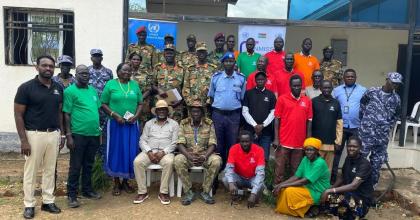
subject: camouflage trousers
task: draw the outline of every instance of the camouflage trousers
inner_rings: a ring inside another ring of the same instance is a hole
[[[211,154],[208,158],[203,164],[204,170],[204,179],[202,187],[203,187],[203,192],[209,193],[211,189],[213,181],[217,176],[222,163],[221,157],[215,154]],[[174,167],[182,182],[183,186],[184,192],[186,192],[190,190],[192,186],[192,182],[189,175],[188,169],[194,165],[182,154],[178,154],[174,160]]]
[[[374,185],[378,183],[380,176],[380,170],[383,164],[388,161],[387,145],[364,145],[361,150],[361,153],[363,157],[368,158],[369,155],[369,160],[371,164],[372,170],[371,176]]]

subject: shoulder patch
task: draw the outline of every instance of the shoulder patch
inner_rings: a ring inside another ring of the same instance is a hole
[[[216,69],[217,67],[218,66],[212,63],[208,63],[208,65]]]
[[[180,125],[188,125],[189,121],[190,123],[190,118],[189,117],[184,119],[183,118],[180,122]]]
[[[204,122],[209,125],[213,124],[213,121],[211,119],[207,118],[206,119],[205,117]]]

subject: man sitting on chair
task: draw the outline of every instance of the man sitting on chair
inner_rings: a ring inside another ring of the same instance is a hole
[[[180,153],[175,157],[174,164],[175,169],[182,182],[183,188],[185,193],[181,201],[182,205],[190,205],[194,199],[195,195],[191,188],[192,188],[192,183],[188,173],[188,169],[194,166],[200,166],[204,167],[204,175],[203,190],[200,195],[200,197],[206,204],[214,204],[215,200],[209,193],[211,189],[213,181],[217,177],[222,161],[221,157],[214,153],[216,146],[216,139],[214,126],[212,120],[204,117],[205,110],[199,99],[190,104],[190,117],[183,119],[180,123],[177,145]]]
[[[138,194],[134,201],[135,205],[141,203],[149,197],[147,192],[146,181],[146,170],[149,165],[154,164],[159,164],[162,168],[162,172],[160,190],[158,197],[162,204],[166,205],[170,204],[169,191],[169,181],[173,171],[173,166],[174,156],[173,152],[175,149],[178,136],[179,124],[174,120],[167,117],[173,109],[163,100],[159,100],[151,111],[156,117],[150,120],[145,124],[142,135],[140,139],[140,145],[142,152],[134,159],[134,170],[136,179],[138,186]]]
[[[226,188],[228,188],[232,196],[240,194],[238,190],[240,188],[251,188],[251,193],[248,199],[248,208],[254,207],[258,200],[264,187],[265,169],[265,165],[264,152],[263,148],[255,144],[253,144],[252,135],[248,130],[242,130],[239,135],[239,143],[234,145],[230,148],[227,163],[225,170],[225,175],[223,179],[223,182]]]

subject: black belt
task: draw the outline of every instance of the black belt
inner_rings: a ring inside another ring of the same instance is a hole
[[[60,130],[57,128],[45,128],[41,129],[27,129],[25,130],[30,131],[45,132],[54,132]]]
[[[239,113],[241,112],[241,108],[233,110],[223,110],[215,108],[213,108],[213,111],[223,115],[230,115],[235,113]]]

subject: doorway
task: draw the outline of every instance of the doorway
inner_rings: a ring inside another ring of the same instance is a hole
[[[420,45],[414,45],[413,48],[412,59],[411,74],[409,85],[403,85],[405,86],[409,86],[407,113],[408,115],[411,114],[413,107],[416,102],[420,101],[420,83],[419,85],[420,79]],[[397,71],[405,77],[407,75],[405,72],[406,68],[407,46],[406,44],[400,44],[399,47],[397,67]],[[402,96],[403,89],[400,89],[399,94]]]

